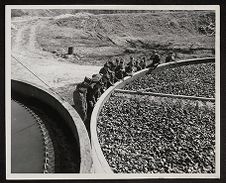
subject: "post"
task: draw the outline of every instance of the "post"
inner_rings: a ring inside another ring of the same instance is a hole
[[[68,47],[68,53],[69,55],[73,54],[74,48],[75,47]]]

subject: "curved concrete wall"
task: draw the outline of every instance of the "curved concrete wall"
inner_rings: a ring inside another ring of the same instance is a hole
[[[60,116],[64,119],[65,125],[70,129],[73,134],[76,141],[79,145],[80,151],[80,173],[91,173],[92,171],[92,166],[91,147],[89,137],[83,122],[77,113],[72,107],[70,104],[64,101],[59,97],[51,92],[48,91],[48,90],[36,85],[26,82],[28,81],[11,80],[11,86],[12,92],[15,92],[24,97],[29,98],[34,98],[48,105],[57,111]]]
[[[113,174],[113,172],[110,167],[106,159],[105,158],[100,146],[98,139],[96,128],[97,128],[97,122],[99,114],[102,108],[105,103],[109,98],[111,94],[115,89],[119,89],[122,88],[128,83],[136,79],[137,78],[142,76],[146,74],[149,70],[150,69],[144,69],[142,70],[137,72],[131,77],[125,77],[123,81],[120,81],[116,83],[105,91],[97,102],[92,113],[90,125],[91,133],[91,140],[92,150],[93,162],[94,172],[97,173],[108,173]],[[193,59],[183,60],[175,62],[164,63],[159,65],[153,72],[158,72],[164,69],[169,68],[181,66],[185,65],[196,64],[204,63],[215,62],[215,58],[211,58],[207,57],[209,58]]]

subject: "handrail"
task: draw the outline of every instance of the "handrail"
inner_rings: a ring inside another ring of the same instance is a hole
[[[146,74],[149,70],[150,69],[146,68],[133,74],[131,78],[128,76],[116,83],[112,86],[107,89],[101,96],[97,102],[93,110],[90,122],[91,138],[92,153],[93,161],[94,172],[97,173],[106,173],[113,174],[113,172],[104,156],[103,151],[102,153],[101,147],[99,143],[98,136],[96,128],[97,128],[97,122],[99,114],[106,101],[108,100],[111,94],[112,93],[117,89],[123,88],[125,85],[133,80]],[[160,71],[166,68],[170,68],[175,67],[191,64],[197,64],[204,63],[215,62],[215,58],[213,57],[209,57],[205,58],[199,58],[183,60],[175,62],[164,63],[159,65],[158,66],[152,73]]]
[[[215,100],[215,98],[200,97],[194,96],[179,95],[171,94],[160,93],[154,92],[139,91],[124,90],[122,89],[115,89],[115,92],[117,92],[129,94],[134,94],[145,95],[158,96],[163,97],[178,98],[182,99],[197,100],[206,101],[210,101],[214,102]]]

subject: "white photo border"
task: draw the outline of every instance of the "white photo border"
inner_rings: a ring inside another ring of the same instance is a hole
[[[220,6],[218,5],[6,5],[5,8],[5,52],[6,57],[5,58],[5,104],[6,114],[5,112],[6,119],[5,123],[6,129],[5,128],[6,138],[6,180],[41,180],[56,179],[60,180],[91,179],[163,179],[176,179],[180,178],[187,179],[219,179],[220,177]],[[63,174],[59,173],[55,174],[19,173],[11,173],[11,10],[13,9],[87,9],[98,10],[109,9],[126,10],[214,10],[215,12],[216,25],[215,48],[215,63],[216,73],[215,77],[216,99],[215,110],[216,128],[215,132],[216,144],[215,142],[216,150],[216,172],[213,174],[162,174],[158,173],[154,174],[79,174],[71,173]]]

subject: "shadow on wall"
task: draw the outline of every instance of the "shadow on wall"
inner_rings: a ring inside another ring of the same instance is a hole
[[[19,95],[24,97],[30,100],[31,99],[41,102],[51,108],[61,117],[64,128],[67,128],[68,131],[71,135],[72,140],[77,144],[77,149],[79,149],[80,164],[79,169],[79,173],[91,173],[92,171],[92,166],[91,149],[90,140],[86,129],[81,119],[76,111],[72,108],[70,104],[64,101],[63,101],[57,96],[45,89],[33,84],[29,83],[25,81],[12,80],[12,91],[18,94]],[[49,115],[47,112],[47,116]]]

